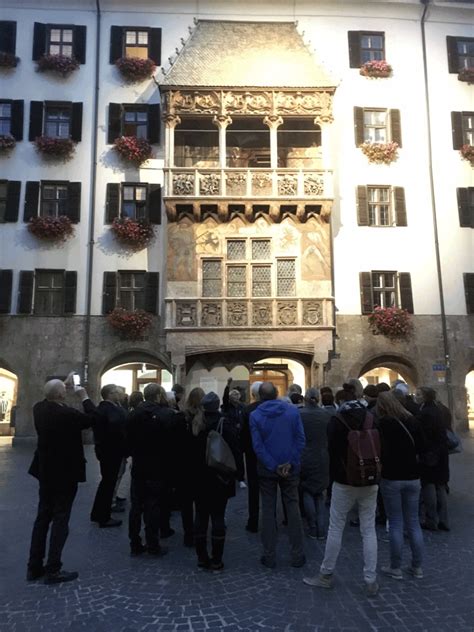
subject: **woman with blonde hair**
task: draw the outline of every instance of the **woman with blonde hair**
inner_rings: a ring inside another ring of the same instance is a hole
[[[382,392],[378,395],[376,407],[377,423],[381,439],[382,480],[380,486],[389,523],[390,566],[381,568],[383,573],[398,581],[404,579],[401,568],[404,528],[407,532],[413,561],[407,571],[417,579],[421,579],[423,575],[422,565],[423,559],[423,537],[419,521],[420,476],[418,462],[418,454],[423,451],[423,437],[419,424],[401,404],[391,392]]]

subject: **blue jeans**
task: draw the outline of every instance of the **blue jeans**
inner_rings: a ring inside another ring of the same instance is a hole
[[[304,489],[303,494],[303,501],[305,513],[310,529],[315,528],[317,529],[317,536],[321,537],[326,535],[325,520],[325,502],[323,493],[315,494],[314,495]]]
[[[382,479],[381,488],[386,512],[389,523],[389,534],[391,565],[392,570],[401,568],[404,527],[407,532],[412,555],[412,567],[421,567],[423,559],[423,537],[419,521],[419,514],[420,480],[404,480],[398,481]]]

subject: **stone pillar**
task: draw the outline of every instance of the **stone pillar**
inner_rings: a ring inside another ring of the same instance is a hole
[[[283,123],[283,118],[279,116],[275,115],[266,116],[263,120],[264,124],[268,126],[270,130],[270,145],[271,169],[277,169],[278,165],[278,152],[277,131],[278,127]]]
[[[186,375],[185,360],[185,356],[177,355],[172,354],[172,370],[173,382],[174,384],[178,383],[184,386],[185,385]]]
[[[232,123],[232,119],[228,116],[222,114],[213,117],[213,124],[217,126],[219,130],[219,165],[221,169],[225,169],[227,165],[226,164],[226,130],[228,125]]]
[[[176,125],[181,123],[180,117],[176,115],[167,114],[163,117],[165,124],[165,168],[172,168],[174,165],[174,134]]]

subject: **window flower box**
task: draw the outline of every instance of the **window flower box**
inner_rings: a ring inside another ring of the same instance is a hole
[[[60,138],[41,136],[36,138],[34,142],[37,150],[45,159],[58,159],[66,161],[71,159],[75,151],[76,143],[70,138]]]
[[[7,69],[11,69],[16,67],[19,63],[20,59],[11,53],[5,52],[0,52],[0,68]]]
[[[71,221],[67,216],[62,215],[57,217],[52,217],[48,216],[44,217],[35,217],[31,218],[28,224],[28,231],[37,238],[41,240],[53,242],[64,242],[74,234],[74,228]]]
[[[5,155],[14,149],[16,145],[16,141],[14,137],[9,134],[4,135],[0,135],[0,155]]]
[[[144,162],[150,158],[152,154],[152,148],[147,139],[140,139],[134,136],[121,136],[115,140],[114,148],[122,160],[133,164],[138,167]]]
[[[59,75],[64,78],[66,78],[71,75],[74,71],[78,70],[80,66],[79,62],[75,58],[57,54],[45,54],[38,60],[37,67],[37,72],[50,72]]]
[[[464,68],[459,71],[458,76],[458,80],[469,84],[473,84],[474,82],[474,68]]]
[[[113,221],[111,229],[116,239],[123,245],[135,251],[141,250],[147,246],[152,240],[154,237],[154,228],[149,222],[142,220],[137,220],[129,218],[117,218]]]
[[[413,330],[413,325],[410,314],[407,310],[396,307],[383,308],[377,306],[374,310],[368,317],[368,321],[369,327],[374,335],[382,335],[393,341],[404,340],[410,338]]]
[[[398,150],[399,146],[397,142],[379,143],[375,143],[365,142],[358,146],[371,163],[382,164],[390,164],[398,159]]]
[[[132,310],[127,310],[123,308],[117,307],[107,316],[108,323],[122,338],[130,340],[136,340],[140,338],[151,325],[152,321],[152,315],[145,311],[140,309]]]
[[[465,144],[460,148],[460,153],[463,159],[471,163],[471,165],[474,165],[474,145],[466,144]]]
[[[117,68],[124,79],[129,83],[137,83],[145,80],[151,78],[156,68],[155,62],[149,58],[145,59],[132,57],[124,57],[117,59],[115,63]]]
[[[373,60],[365,63],[361,66],[360,71],[360,75],[370,78],[385,78],[390,77],[393,71],[392,67],[384,60]]]

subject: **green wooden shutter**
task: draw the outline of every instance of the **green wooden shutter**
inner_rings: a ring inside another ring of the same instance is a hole
[[[114,310],[116,306],[117,284],[117,272],[104,272],[103,295],[103,314],[108,314]]]
[[[447,36],[446,40],[447,40],[448,73],[459,73],[459,61],[457,43],[458,37]]]
[[[453,149],[460,149],[463,144],[462,119],[462,112],[451,112],[452,131],[453,145]]]
[[[466,308],[468,314],[474,314],[474,273],[466,273],[462,276],[464,277],[464,282],[466,301]]]
[[[159,273],[155,272],[149,272],[145,274],[145,311],[153,314],[157,314],[158,310],[159,281]]]
[[[33,290],[34,282],[34,271],[20,271],[18,301],[17,312],[20,314],[30,314],[32,309]]]
[[[17,222],[19,214],[19,207],[21,188],[21,181],[8,181],[7,186],[7,196],[5,213],[4,222]]]
[[[369,272],[360,272],[359,275],[360,284],[361,304],[361,314],[370,314],[373,310],[373,303],[372,280],[372,274]]]
[[[348,31],[349,57],[349,64],[350,68],[358,68],[361,66],[360,43],[360,31]]]
[[[367,187],[362,185],[357,187],[357,210],[358,226],[369,226],[368,198]]]
[[[64,297],[64,314],[72,314],[76,313],[76,305],[77,283],[77,271],[66,271],[65,274]]]
[[[395,214],[396,226],[407,226],[406,202],[405,201],[405,192],[403,187],[394,187],[394,200]]]
[[[410,313],[414,314],[413,303],[413,297],[412,292],[411,277],[410,273],[400,273],[399,276],[400,300],[400,304],[402,309],[406,309]]]
[[[6,314],[10,313],[11,309],[11,299],[12,289],[13,271],[11,270],[0,270],[0,314]]]
[[[402,147],[402,137],[401,124],[400,109],[391,109],[390,112],[391,134],[391,140],[399,145],[399,147]]]
[[[360,107],[354,107],[354,120],[355,140],[356,148],[364,142],[364,108]]]
[[[120,184],[116,183],[107,183],[106,192],[106,214],[105,223],[110,224],[120,215]]]

